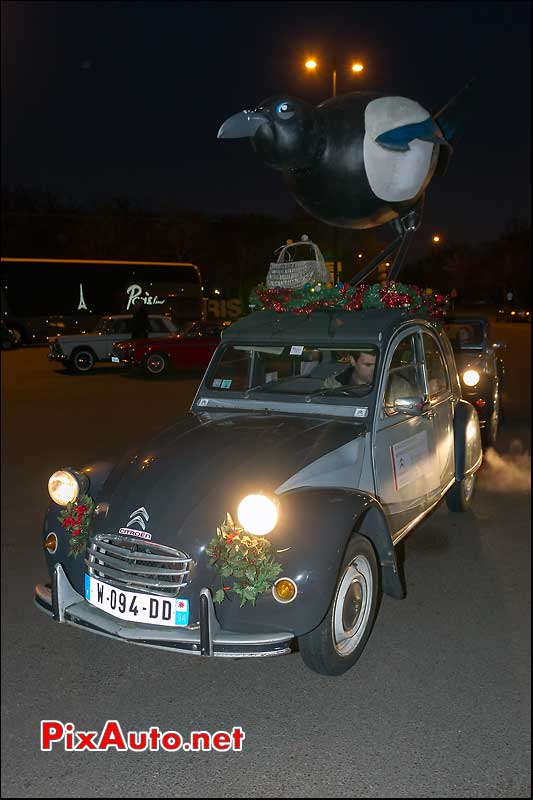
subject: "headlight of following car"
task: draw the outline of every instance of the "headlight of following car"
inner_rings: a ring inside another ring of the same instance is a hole
[[[87,476],[68,469],[63,469],[53,473],[48,482],[48,488],[49,494],[52,500],[59,505],[64,506],[71,502],[75,501],[79,495],[87,491],[89,481]]]
[[[464,372],[462,376],[463,381],[467,386],[472,387],[476,386],[479,382],[480,378],[480,375],[478,371],[473,369],[469,369]]]
[[[254,535],[261,536],[265,535],[271,532],[277,524],[278,518],[278,510],[276,502],[263,495],[253,494],[245,497],[240,503],[238,507],[237,514],[239,521],[245,530]]]

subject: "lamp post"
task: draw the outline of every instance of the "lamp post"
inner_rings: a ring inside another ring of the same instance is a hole
[[[332,69],[332,96],[337,97],[337,66],[335,65]],[[305,65],[306,69],[310,71],[315,71],[318,67],[318,61],[313,57],[306,60]],[[352,73],[359,74],[364,70],[364,65],[360,62],[352,62],[351,69]]]
[[[333,275],[333,283],[336,284],[338,280],[338,259],[339,237],[339,230],[335,225],[334,230],[334,252]],[[332,96],[337,97],[337,68],[335,64],[332,69]],[[313,71],[317,69],[318,63],[316,59],[312,57],[305,62],[305,66],[309,71]],[[361,62],[352,62],[351,70],[354,74],[358,74],[363,71],[364,67]]]

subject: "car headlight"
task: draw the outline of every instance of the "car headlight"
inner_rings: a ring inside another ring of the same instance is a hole
[[[87,476],[67,469],[63,469],[53,473],[48,482],[48,489],[51,499],[58,505],[65,506],[69,503],[74,501],[82,494],[86,492],[89,484]]]
[[[278,518],[278,510],[276,502],[263,495],[255,494],[246,496],[240,503],[238,507],[237,514],[239,521],[245,530],[254,535],[261,536],[265,535],[271,532],[277,524]]]
[[[479,372],[473,369],[469,369],[464,372],[462,377],[463,381],[466,385],[471,387],[475,386],[479,383],[480,377]]]

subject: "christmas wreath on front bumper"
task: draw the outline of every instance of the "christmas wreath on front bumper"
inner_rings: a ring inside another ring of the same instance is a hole
[[[231,590],[240,598],[240,608],[249,602],[254,606],[258,595],[271,589],[276,578],[282,570],[282,565],[274,560],[271,551],[272,545],[266,538],[252,535],[245,532],[243,528],[235,524],[229,512],[221,526],[217,528],[217,535],[210,541],[206,551],[210,559],[209,564],[219,571],[221,576],[221,588],[214,594],[214,602],[222,603]],[[224,585],[224,580],[233,577],[232,585]]]
[[[94,508],[94,502],[89,495],[84,495],[76,502],[68,503],[66,507],[59,513],[58,519],[67,532],[70,549],[68,555],[76,557],[85,550],[87,541],[89,528]]]

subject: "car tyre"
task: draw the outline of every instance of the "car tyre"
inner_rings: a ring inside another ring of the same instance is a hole
[[[475,489],[476,474],[473,474],[464,478],[460,481],[456,481],[452,487],[447,493],[445,497],[448,508],[453,512],[465,512],[470,508]]]
[[[73,351],[68,362],[68,366],[70,370],[78,374],[86,374],[92,370],[96,361],[95,353],[89,348],[85,347],[80,347]]]
[[[170,363],[168,357],[162,353],[156,352],[148,355],[144,360],[144,368],[149,375],[153,377],[160,377],[169,371]]]
[[[304,662],[311,670],[324,675],[340,675],[352,667],[360,657],[370,635],[376,617],[381,595],[380,576],[376,555],[373,547],[369,540],[359,535],[354,535],[348,543],[331,603],[326,615],[318,627],[306,634],[299,637],[299,649]]]

